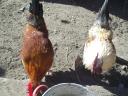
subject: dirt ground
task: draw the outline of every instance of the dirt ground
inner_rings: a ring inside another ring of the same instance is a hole
[[[92,25],[96,16],[96,14],[100,7],[102,3],[102,0],[45,0],[45,2],[43,2],[44,6],[44,16],[49,32],[49,37],[53,45],[55,53],[53,67],[52,65],[52,70],[56,72],[55,73],[51,78],[50,76],[46,77],[46,82],[51,82],[51,80],[53,80],[52,82],[56,83],[65,82],[75,82],[83,84],[98,85],[110,86],[120,88],[124,88],[128,87],[128,84],[125,82],[128,82],[128,46],[128,12],[126,9],[128,8],[128,4],[127,0],[122,1],[120,0],[112,0],[111,2],[110,11],[110,15],[112,19],[111,25],[113,33],[114,33],[113,40],[116,50],[118,58],[117,57],[117,62],[111,71],[101,76],[96,79],[96,82],[89,80],[92,80],[92,78],[89,74],[89,72],[82,71],[82,73],[80,71],[84,69],[77,70],[79,74],[83,74],[79,76],[80,82],[78,82],[78,77],[76,81],[76,73],[74,69],[75,62],[77,59],[78,54],[81,58],[82,56],[83,48],[87,33],[89,29]],[[19,54],[21,46],[23,34],[23,30],[26,23],[26,14],[24,13],[19,12],[20,8],[27,4],[30,0],[0,0],[0,77],[8,78],[13,79],[23,80],[27,79],[27,78],[20,60]],[[66,77],[68,78],[71,76],[70,80],[65,79],[61,79]],[[57,78],[61,78],[60,81],[56,82]],[[71,77],[74,76],[71,74],[75,74],[75,77]],[[127,1],[124,3],[122,2]],[[82,61],[78,62],[79,63]]]

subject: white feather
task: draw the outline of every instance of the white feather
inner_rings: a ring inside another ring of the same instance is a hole
[[[112,42],[113,41],[110,41],[112,37],[112,32],[109,30],[104,29],[99,26],[95,26],[91,28],[89,32],[89,37],[91,38],[95,38],[91,40],[93,41],[86,42],[84,47],[83,58],[83,63],[87,69],[92,70],[93,66],[94,65],[92,65],[95,59],[95,58],[97,55],[98,53],[98,58],[100,61],[101,63],[102,61],[102,68],[103,72],[107,71],[112,67],[115,62],[116,58],[116,54],[114,46]]]

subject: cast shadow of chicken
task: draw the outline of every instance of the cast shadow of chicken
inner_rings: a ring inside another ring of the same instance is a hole
[[[128,65],[128,61],[125,60],[121,58],[117,57],[117,63],[115,67],[114,67],[108,72],[102,75],[96,76],[93,75],[89,72],[91,71],[85,70],[85,69],[83,65],[82,64],[82,59],[79,57],[78,56],[75,62],[75,70],[71,69],[68,71],[62,72],[64,71],[53,72],[53,75],[49,76],[51,75],[46,76],[45,80],[49,86],[51,86],[61,83],[75,83],[80,84],[85,86],[88,85],[96,85],[103,86],[104,88],[117,95],[119,95],[125,92],[120,93],[119,89],[120,90],[121,90],[125,88],[128,88],[128,74],[123,74],[123,70],[124,71],[128,70],[126,69],[125,68],[121,70],[120,68],[118,70],[118,66],[119,67],[123,66],[124,65],[126,66],[126,62]],[[112,90],[114,89],[110,89],[110,87],[114,87],[118,89]],[[127,68],[128,68],[128,66],[126,67]]]
[[[4,71],[6,70],[0,67],[0,76],[4,76],[6,71]]]
[[[89,10],[96,12],[98,11],[104,1],[105,0],[44,0],[45,2],[56,3],[68,5],[80,6]],[[111,0],[110,7],[111,5],[110,9],[110,13],[119,17],[123,19],[128,20],[128,10],[127,12],[128,4],[128,0]]]

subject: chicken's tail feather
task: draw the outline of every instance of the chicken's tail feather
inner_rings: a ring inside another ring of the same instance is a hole
[[[32,4],[31,2],[30,5],[29,12],[35,15],[42,16],[43,14],[42,4],[39,3],[39,0],[32,0]]]
[[[102,8],[100,9],[96,19],[96,22],[102,27],[108,28],[109,26],[109,22],[108,22],[110,17],[109,16],[109,10],[108,6],[109,4],[109,0],[105,0],[103,6],[102,4]]]

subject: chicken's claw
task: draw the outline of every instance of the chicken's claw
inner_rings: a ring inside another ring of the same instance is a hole
[[[45,74],[48,75],[52,76],[53,75],[53,71],[51,70],[50,70]]]

